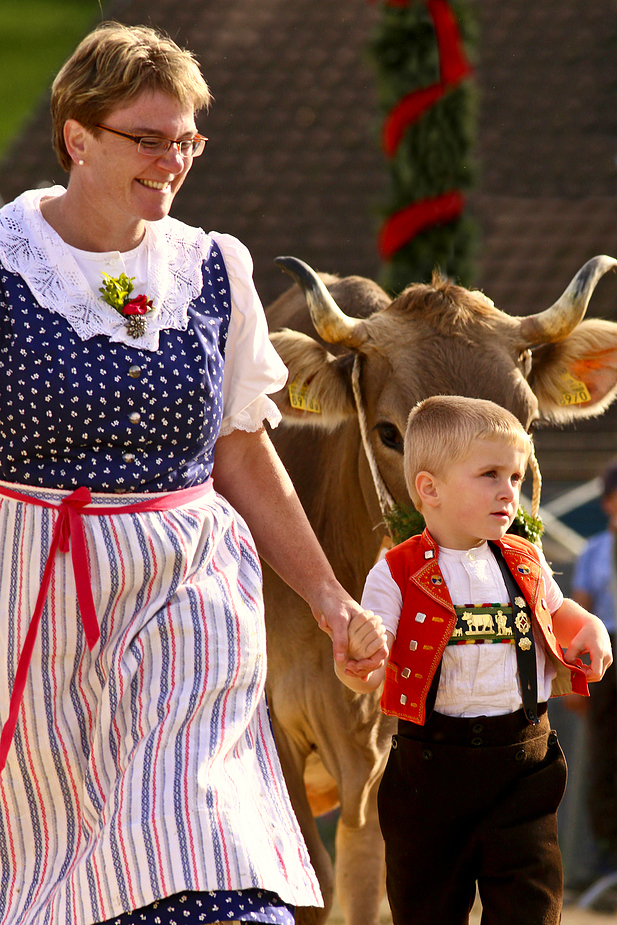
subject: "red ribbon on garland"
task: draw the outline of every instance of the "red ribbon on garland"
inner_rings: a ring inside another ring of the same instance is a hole
[[[464,200],[460,191],[454,190],[432,198],[428,198],[414,203],[391,215],[381,228],[378,240],[379,250],[383,259],[389,259],[400,249],[422,231],[431,226],[452,221],[462,213],[464,206]]]
[[[439,50],[440,81],[427,87],[412,92],[403,97],[391,110],[385,120],[382,132],[382,145],[387,156],[393,157],[409,125],[416,121],[441,98],[470,74],[472,69],[466,57],[456,18],[446,0],[427,0],[427,6],[433,22]],[[379,235],[379,248],[382,259],[388,259],[425,228],[452,220],[460,215],[464,207],[463,195],[457,191],[452,191],[439,196],[414,203],[394,214],[387,220]],[[410,0],[385,0],[387,5],[399,7],[409,6]]]
[[[433,20],[439,50],[440,72],[440,81],[428,87],[408,93],[392,108],[385,121],[382,133],[382,144],[386,155],[391,157],[395,154],[408,126],[419,118],[430,107],[471,73],[471,67],[466,58],[456,20],[446,0],[427,0],[427,6]],[[390,5],[406,5],[410,0],[389,0]]]

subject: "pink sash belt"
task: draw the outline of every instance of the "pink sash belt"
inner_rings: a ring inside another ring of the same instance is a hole
[[[164,511],[183,506],[212,491],[212,480],[202,484],[163,495],[154,495],[138,502],[108,506],[87,507],[93,500],[88,488],[81,487],[63,498],[59,505],[21,493],[0,485],[0,495],[30,504],[56,509],[59,515],[54,527],[49,551],[34,611],[18,663],[9,708],[9,714],[0,734],[0,773],[4,768],[13,738],[40,622],[51,579],[56,552],[68,553],[70,547],[78,603],[88,648],[92,650],[100,638],[100,631],[95,610],[90,578],[85,533],[81,516],[102,516],[140,512]]]

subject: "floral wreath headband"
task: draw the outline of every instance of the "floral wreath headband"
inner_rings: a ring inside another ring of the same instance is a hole
[[[138,338],[144,335],[147,329],[148,316],[153,317],[158,313],[158,309],[153,306],[153,302],[144,294],[131,297],[134,288],[133,283],[134,277],[127,277],[126,273],[121,273],[119,277],[115,278],[104,272],[105,284],[98,289],[103,300],[125,318],[125,326],[129,335],[134,338]]]

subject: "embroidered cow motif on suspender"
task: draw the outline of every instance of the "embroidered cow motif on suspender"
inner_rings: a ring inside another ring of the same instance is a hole
[[[498,603],[467,606],[455,606],[457,621],[447,645],[461,645],[477,643],[514,643],[513,610],[511,605]]]

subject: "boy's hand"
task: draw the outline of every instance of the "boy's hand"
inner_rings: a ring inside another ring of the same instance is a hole
[[[352,691],[363,694],[375,691],[383,681],[386,668],[386,658],[394,638],[391,633],[386,633],[380,617],[371,611],[360,611],[353,616],[349,624],[348,643],[348,656],[344,662],[333,662],[336,676]]]
[[[577,659],[585,654],[589,654],[590,664],[579,665],[586,674],[588,683],[601,680],[605,672],[613,661],[610,637],[602,621],[595,617],[586,623],[572,639],[564,655],[565,661],[571,664],[575,664]]]
[[[350,641],[352,623],[355,621],[354,633],[360,631],[362,626],[367,622],[367,614],[374,618],[374,614],[363,610],[360,605],[351,598],[337,581],[332,588],[326,588],[317,601],[311,604],[311,608],[321,630],[325,632],[332,640],[335,663],[342,667],[346,666],[350,658],[357,669],[361,670],[364,675],[382,666],[388,652],[383,636],[379,644],[374,644],[369,635],[361,635],[353,649]]]
[[[387,648],[386,633],[380,617],[371,611],[362,611],[354,615],[349,625],[347,658],[344,670],[346,675],[353,677],[365,678],[369,672],[382,666],[387,655]],[[378,664],[374,663],[379,660]]]

